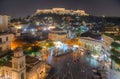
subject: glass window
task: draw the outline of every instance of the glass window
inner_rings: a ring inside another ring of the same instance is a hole
[[[24,67],[24,61],[22,61],[20,65],[20,68]]]
[[[20,68],[22,68],[22,62],[20,65]]]
[[[24,79],[24,73],[21,74],[21,79]]]
[[[6,37],[6,41],[8,41],[8,37]]]
[[[2,42],[2,38],[0,38],[0,42]]]
[[[22,67],[24,67],[24,61],[22,61]]]
[[[0,47],[0,51],[2,51],[2,47]]]
[[[18,69],[18,64],[16,63],[14,63],[14,68],[17,69]]]

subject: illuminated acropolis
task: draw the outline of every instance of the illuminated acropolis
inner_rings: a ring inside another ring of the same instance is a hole
[[[83,16],[88,16],[90,14],[88,14],[83,10],[68,10],[64,8],[54,8],[50,9],[41,9],[43,10],[38,9],[36,12],[36,14],[47,13],[51,13],[60,14],[64,14],[62,15],[67,14],[71,14],[72,15],[77,14]]]

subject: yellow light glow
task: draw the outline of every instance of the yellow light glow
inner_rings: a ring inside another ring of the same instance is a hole
[[[20,25],[16,25],[15,28],[17,29],[21,29],[23,27]]]
[[[54,27],[56,26],[50,26],[47,28],[52,29],[56,28]]]
[[[91,55],[92,57],[96,58],[100,57],[97,55]]]
[[[12,41],[11,44],[11,49],[13,50],[17,48],[18,47],[23,47],[23,42],[19,40],[14,40],[16,41]]]

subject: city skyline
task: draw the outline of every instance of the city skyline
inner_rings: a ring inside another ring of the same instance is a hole
[[[110,1],[106,0],[107,1],[101,0],[100,1],[94,0],[91,1],[87,0],[80,0],[82,1],[77,0],[73,1],[65,0],[55,1],[57,0],[43,1],[37,0],[39,1],[31,0],[11,0],[13,1],[7,0],[1,0],[0,3],[0,14],[4,14],[14,17],[24,17],[28,15],[32,15],[37,9],[46,9],[57,8],[57,7],[76,10],[77,9],[85,10],[86,12],[87,13],[91,15],[98,16],[103,16],[101,15],[110,16],[115,16],[120,17],[120,11],[118,11],[120,7],[120,1],[118,0],[108,0]]]
[[[120,79],[120,9],[119,11],[120,5],[120,0],[0,0],[0,79]]]

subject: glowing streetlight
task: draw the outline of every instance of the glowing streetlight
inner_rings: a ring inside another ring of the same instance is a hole
[[[48,30],[46,29],[48,28],[43,28],[44,31]]]

